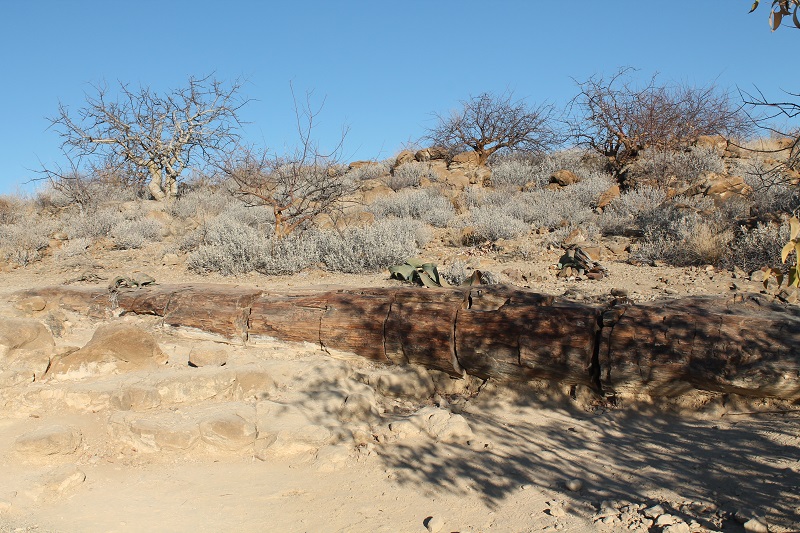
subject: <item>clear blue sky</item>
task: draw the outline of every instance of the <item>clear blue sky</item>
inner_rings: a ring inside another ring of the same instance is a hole
[[[409,0],[402,2],[374,0],[217,1],[201,0],[0,0],[0,194],[29,191],[32,169],[61,160],[56,134],[46,128],[60,101],[74,109],[80,107],[90,83],[124,81],[161,90],[183,85],[190,75],[200,76],[213,72],[221,79],[248,78],[243,94],[256,100],[241,111],[247,139],[279,150],[294,141],[293,110],[289,82],[300,92],[311,90],[327,100],[316,134],[322,145],[334,143],[344,124],[350,127],[344,152],[349,160],[390,157],[407,141],[418,139],[432,123],[432,112],[446,112],[471,94],[510,89],[534,103],[546,101],[561,105],[576,93],[574,81],[598,73],[611,73],[623,66],[638,67],[645,76],[659,71],[663,79],[705,84],[714,81],[727,89],[759,87],[769,95],[781,96],[781,89],[800,93],[800,69],[796,63],[800,31],[785,27],[771,34],[767,21],[769,1],[748,16],[751,0],[673,0],[666,2],[631,0],[491,0]]]

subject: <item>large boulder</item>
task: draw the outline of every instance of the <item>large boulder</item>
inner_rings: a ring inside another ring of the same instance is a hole
[[[21,436],[14,442],[14,449],[19,453],[31,457],[39,458],[52,455],[64,455],[74,453],[82,441],[82,435],[79,429],[60,425],[53,425],[36,429]]]
[[[257,404],[257,438],[255,444],[255,455],[258,459],[265,460],[271,457],[285,457],[308,453],[315,453],[321,448],[333,442],[335,436],[329,427],[293,404],[285,404],[269,401],[262,401]]]
[[[746,197],[753,193],[752,187],[747,184],[742,177],[710,172],[702,176],[682,193],[685,196],[691,196],[702,195],[712,198],[717,205],[725,202],[734,197]]]
[[[47,372],[55,345],[53,335],[44,324],[36,320],[29,319],[1,318],[0,323],[0,386],[11,386],[40,379]]]
[[[30,352],[35,351],[51,353],[55,345],[54,338],[45,325],[36,320],[29,319],[1,318],[0,323],[0,365],[5,358],[12,356],[13,352],[20,351]]]
[[[410,150],[403,150],[396,156],[395,161],[394,168],[409,162],[415,161],[415,153]]]
[[[621,196],[620,188],[618,184],[615,184],[601,194],[598,199],[597,207],[602,209],[608,206],[612,201]]]
[[[415,154],[415,159],[420,162],[426,162],[434,160],[444,160],[448,158],[449,154],[448,150],[442,147],[435,146],[433,147],[425,148],[417,151]]]
[[[449,164],[448,168],[451,170],[464,170],[462,171],[472,170],[478,167],[480,163],[480,159],[478,153],[473,151],[469,151],[465,152],[462,152],[454,156]]]
[[[155,339],[150,333],[135,325],[122,323],[104,325],[97,328],[91,340],[83,348],[55,360],[50,369],[51,374],[63,374],[76,371],[99,372],[104,373],[122,371],[129,371],[167,363],[167,357],[161,350]]]
[[[562,187],[563,187],[575,184],[581,181],[581,179],[578,175],[571,171],[566,169],[562,169],[554,172],[550,177],[550,183],[554,183]]]

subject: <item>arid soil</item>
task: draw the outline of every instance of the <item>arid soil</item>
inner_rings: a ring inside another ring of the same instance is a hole
[[[0,531],[117,532],[164,531],[398,532],[563,531],[800,531],[800,410],[776,402],[699,394],[677,399],[668,406],[643,403],[620,406],[597,405],[554,384],[512,388],[491,382],[456,380],[420,369],[383,368],[351,354],[323,352],[317,345],[268,341],[240,347],[206,335],[166,327],[153,317],[87,317],[46,305],[23,306],[13,294],[18,290],[67,283],[104,285],[116,276],[143,271],[162,283],[215,282],[269,288],[391,285],[387,273],[353,276],[312,271],[289,277],[244,276],[233,278],[194,275],[181,265],[163,265],[145,251],[108,251],[90,270],[97,278],[61,268],[51,259],[0,276],[0,319],[21,318],[40,320],[55,336],[55,357],[87,345],[100,325],[122,323],[136,326],[153,337],[168,364],[107,365],[33,378],[3,367],[0,404]],[[682,295],[758,291],[758,283],[714,269],[634,266],[617,260],[602,261],[610,275],[599,281],[561,281],[551,268],[560,254],[556,250],[527,261],[500,261],[499,254],[474,250],[469,260],[476,267],[496,272],[518,269],[525,277],[516,282],[537,291],[583,300],[607,298],[612,288],[625,288],[634,302]]]

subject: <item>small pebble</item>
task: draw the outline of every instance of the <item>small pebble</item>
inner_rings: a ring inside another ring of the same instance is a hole
[[[574,479],[570,479],[565,482],[565,485],[567,489],[573,492],[580,491],[584,485],[582,480],[575,478]]]
[[[755,533],[769,533],[769,528],[765,521],[761,519],[757,518],[752,518],[744,523],[743,526],[745,531]]]
[[[642,513],[648,518],[655,519],[664,514],[665,514],[665,510],[662,506],[657,504],[649,508],[643,510]]]
[[[444,520],[438,516],[429,517],[425,520],[424,524],[427,530],[432,533],[436,533],[442,530],[444,526]]]

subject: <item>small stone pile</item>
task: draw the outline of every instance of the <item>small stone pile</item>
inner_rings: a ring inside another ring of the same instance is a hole
[[[559,260],[557,277],[571,281],[584,279],[599,280],[603,279],[607,274],[607,270],[598,262],[593,260],[582,248],[576,246],[568,249],[566,251]]]

